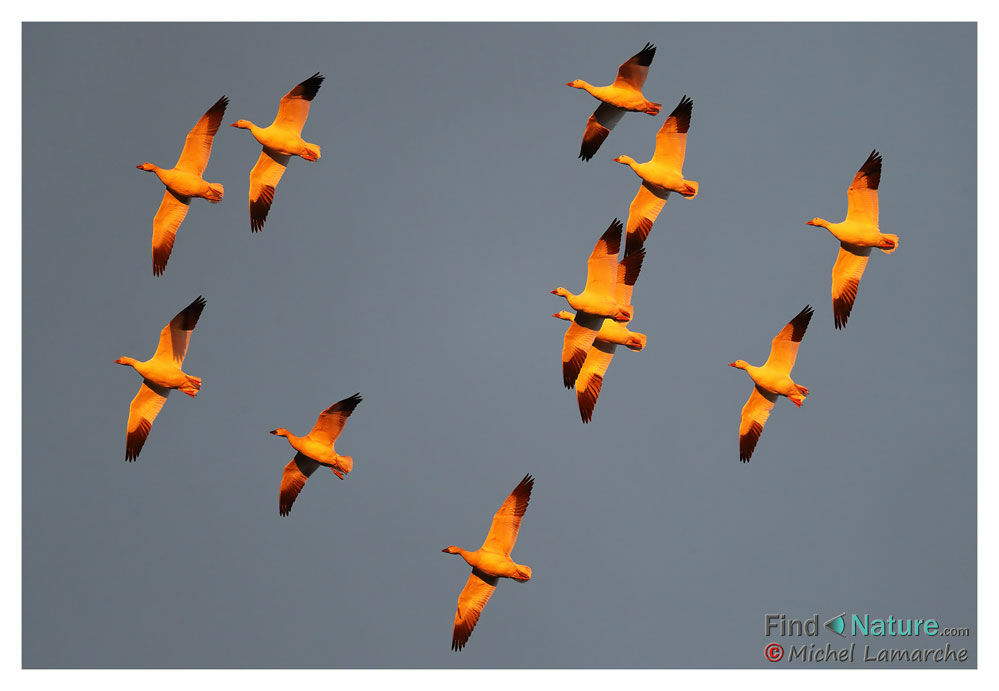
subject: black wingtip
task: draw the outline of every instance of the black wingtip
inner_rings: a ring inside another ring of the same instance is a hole
[[[296,90],[296,95],[308,101],[313,100],[325,78],[318,72],[299,84]]]
[[[679,103],[670,114],[667,119],[671,118],[675,118],[677,123],[677,133],[688,133],[692,113],[693,101],[688,96],[684,95]]]
[[[871,189],[878,189],[880,181],[883,158],[881,154],[874,148],[859,170],[860,174],[867,178],[867,186]]]
[[[641,51],[635,55],[638,65],[643,66],[650,66],[653,60],[656,52],[656,46],[651,43],[647,42]]]
[[[806,305],[790,322],[793,328],[791,338],[792,342],[800,342],[803,337],[813,315],[814,311],[810,305]]]

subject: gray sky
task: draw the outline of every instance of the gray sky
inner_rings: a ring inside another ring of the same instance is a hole
[[[937,24],[51,25],[24,26],[23,151],[23,663],[25,667],[767,667],[763,613],[830,617],[842,611],[936,619],[943,625],[976,628],[975,343],[976,38],[974,24]],[[635,296],[635,328],[650,338],[641,354],[621,349],[610,367],[591,425],[581,425],[573,394],[562,389],[559,357],[565,324],[548,316],[566,305],[548,290],[583,287],[586,255],[613,217],[625,219],[639,179],[612,156],[648,160],[662,116],[626,115],[589,164],[575,159],[594,98],[562,85],[575,77],[602,85],[648,40],[660,46],[643,91],[668,113],[684,93],[695,100],[684,173],[701,184],[696,200],[671,199],[653,230]],[[880,227],[901,237],[896,254],[872,256],[847,330],[834,332],[828,291],[837,242],[803,222],[814,216],[842,220],[851,176],[874,147],[884,154]],[[204,177],[227,187],[222,205],[193,201],[163,278],[152,277],[148,244],[163,185],[133,167],[146,159],[169,168],[196,118],[224,92],[231,101]],[[537,479],[513,558],[534,568],[530,584],[500,583],[464,652],[449,651],[453,610],[469,568],[442,546],[479,547],[496,508],[527,471]],[[124,425],[139,378],[113,359],[151,356],[162,324],[200,293],[208,300],[184,367],[205,380],[199,397],[170,396],[136,464],[124,462]],[[317,70],[327,76],[302,134],[324,148],[319,164],[291,161],[261,235],[249,233],[246,178],[261,149],[248,133],[226,126],[240,117],[269,125],[281,95]],[[779,400],[749,465],[738,462],[737,423],[752,382],[724,364],[738,358],[762,364],[774,334],[808,302],[816,308],[793,374],[812,391],[802,410]],[[324,407],[357,391],[364,395],[337,446],[356,461],[347,481],[317,472],[284,520],[277,515],[277,484],[293,449],[266,431],[281,425],[304,435]],[[976,635],[951,641],[976,656]]]

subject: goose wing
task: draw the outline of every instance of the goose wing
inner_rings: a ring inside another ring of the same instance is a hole
[[[870,255],[871,248],[852,245],[844,242],[841,246],[836,261],[832,270],[832,282],[831,289],[835,328],[840,329],[845,327],[855,301],[861,279]]]
[[[777,395],[756,386],[742,409],[739,434],[740,443],[740,460],[744,462],[749,461],[761,434],[764,426],[775,403]]]
[[[581,417],[584,424],[590,422],[602,385],[602,381],[616,349],[616,344],[597,339],[589,351],[576,382],[577,401]]]
[[[279,515],[284,516],[289,514],[292,506],[307,480],[321,464],[299,452],[284,468],[279,493]]]
[[[457,651],[464,647],[474,628],[483,609],[494,591],[498,581],[497,577],[490,576],[474,567],[458,599],[454,622],[452,644],[451,649]]]
[[[229,99],[224,95],[208,109],[191,130],[186,138],[184,147],[175,167],[180,170],[192,173],[201,178],[208,163],[214,138],[222,121]]]
[[[275,189],[281,178],[291,156],[279,153],[267,147],[263,147],[260,157],[250,173],[249,200],[249,209],[252,232],[258,232],[262,229],[273,201]]]
[[[488,534],[481,548],[486,551],[502,554],[508,556],[514,547],[518,534],[523,516],[527,508],[535,479],[528,473],[515,488],[495,514]]]
[[[608,228],[597,242],[587,262],[587,279],[584,292],[613,298],[616,278],[618,257],[623,226],[618,219],[614,219]]]
[[[626,228],[625,257],[644,245],[655,221],[666,204],[669,194],[669,190],[657,190],[643,181],[635,197],[630,205]]]
[[[618,264],[614,298],[617,303],[623,306],[631,305],[634,287],[640,272],[646,253],[644,248],[639,248],[638,250],[626,255]]]
[[[170,390],[159,386],[149,380],[144,379],[136,395],[130,403],[128,419],[126,429],[126,460],[130,462],[136,460],[151,429],[151,425],[160,411]]]
[[[200,295],[173,318],[161,331],[160,337],[154,359],[164,359],[180,367],[184,361],[192,333],[206,304],[206,300]]]
[[[318,72],[307,79],[298,84],[281,99],[278,112],[272,126],[293,131],[299,136],[307,119],[311,102],[317,93],[324,79]]]
[[[603,317],[583,312],[577,312],[564,337],[562,356],[563,385],[567,388],[572,388],[583,365],[589,350],[603,323]]]
[[[189,209],[190,197],[177,195],[167,188],[153,221],[152,252],[153,274],[159,276],[164,272],[174,244],[176,234]]]
[[[619,87],[626,86],[637,91],[641,91],[647,77],[648,71],[656,51],[656,47],[650,43],[646,43],[642,50],[620,65],[614,85]]]
[[[858,171],[847,191],[848,203],[848,210],[845,222],[860,222],[878,225],[878,189],[881,175],[882,161],[882,155],[874,149]]]
[[[763,368],[774,367],[778,368],[783,372],[789,375],[794,365],[800,344],[814,311],[810,306],[806,305],[789,323],[785,325],[772,341],[770,355]]]
[[[357,406],[363,400],[359,392],[351,396],[335,403],[323,411],[318,417],[317,421],[308,436],[319,442],[330,445],[338,438],[348,418]]]
[[[621,119],[625,113],[624,109],[605,103],[601,103],[587,121],[579,155],[580,159],[587,161],[591,159],[614,127]]]
[[[652,162],[681,173],[685,156],[685,145],[691,117],[693,101],[684,94],[680,102],[667,118],[657,134],[655,151],[652,158]]]

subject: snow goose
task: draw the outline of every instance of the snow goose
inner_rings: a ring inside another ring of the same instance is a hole
[[[472,571],[458,599],[454,623],[451,649],[457,651],[464,647],[474,628],[500,577],[511,578],[519,582],[529,581],[532,576],[532,567],[515,563],[509,556],[517,539],[522,519],[527,508],[535,479],[529,473],[521,481],[494,515],[490,529],[481,548],[475,551],[468,551],[453,545],[444,548],[441,552],[459,555],[472,567]]]
[[[228,97],[222,96],[202,116],[188,134],[181,155],[173,169],[163,169],[146,161],[136,167],[141,170],[154,172],[166,188],[161,204],[153,220],[152,251],[153,274],[159,276],[164,272],[174,244],[176,234],[187,213],[191,197],[201,197],[212,203],[217,203],[223,199],[224,189],[222,184],[206,182],[202,177],[210,156],[212,145],[228,104]]]
[[[118,358],[115,363],[132,367],[144,378],[138,392],[131,402],[126,430],[126,461],[136,460],[150,431],[151,426],[162,407],[171,389],[177,389],[193,397],[197,395],[202,383],[201,378],[186,374],[181,370],[192,333],[206,304],[205,298],[199,296],[172,319],[161,331],[156,351],[152,358],[144,362],[125,356]]]
[[[320,158],[321,150],[318,145],[307,142],[301,138],[301,132],[308,116],[311,102],[316,95],[324,79],[318,72],[297,85],[280,100],[278,113],[270,126],[262,128],[247,120],[241,119],[232,124],[233,127],[248,129],[263,148],[259,158],[250,174],[249,205],[252,233],[262,229],[272,203],[275,190],[292,155],[314,162]]]
[[[656,51],[655,45],[647,43],[641,51],[620,65],[615,82],[608,86],[598,87],[579,79],[567,83],[568,86],[585,90],[602,102],[588,119],[581,146],[579,158],[585,161],[589,161],[626,111],[642,112],[654,116],[660,112],[661,104],[650,102],[644,96],[641,91]]]
[[[633,311],[630,305],[620,305],[614,298],[614,294],[617,271],[617,262],[623,226],[618,219],[614,219],[608,228],[599,239],[587,262],[587,279],[583,292],[577,295],[560,286],[550,293],[564,297],[575,310],[584,312],[597,317],[607,317],[620,321],[629,321],[632,317]],[[593,330],[600,330],[598,320]]]
[[[612,159],[618,163],[629,165],[642,180],[642,184],[629,209],[626,248],[634,248],[642,245],[652,226],[665,204],[670,192],[676,192],[691,200],[698,194],[698,182],[684,179],[682,171],[685,155],[686,140],[692,113],[692,100],[685,96],[667,118],[657,134],[655,148],[651,161],[640,164],[630,157],[622,155]]]
[[[645,347],[648,338],[643,334],[630,331],[625,325],[606,318],[595,318],[584,313],[573,314],[566,311],[561,311],[551,316],[572,322],[565,335],[562,356],[564,385],[568,388],[575,386],[581,414],[584,424],[590,420],[603,378],[617,345],[622,345],[639,352]],[[633,288],[640,272],[645,253],[644,248],[623,258],[618,264],[615,297],[621,305],[630,305]]]
[[[806,387],[796,384],[790,376],[800,344],[813,313],[812,307],[806,305],[773,339],[769,358],[763,366],[755,367],[742,360],[737,360],[729,365],[746,371],[756,385],[741,413],[740,432],[740,461],[749,461],[778,395],[787,396],[799,409],[809,392]]]
[[[350,473],[353,467],[353,457],[340,455],[335,451],[334,443],[339,436],[347,419],[362,400],[359,392],[332,405],[321,413],[311,431],[304,437],[297,437],[284,428],[277,428],[269,433],[285,437],[298,454],[284,467],[279,496],[279,513],[283,516],[288,515],[295,500],[308,478],[321,465],[329,467],[340,479],[344,479],[343,473]]]
[[[898,235],[880,233],[878,223],[878,190],[881,174],[882,156],[874,149],[854,177],[847,191],[848,211],[845,220],[840,223],[832,223],[816,216],[806,224],[825,228],[840,241],[839,253],[833,268],[831,289],[835,328],[840,329],[845,327],[855,301],[860,282],[872,248],[877,248],[888,254],[894,252],[899,242]]]

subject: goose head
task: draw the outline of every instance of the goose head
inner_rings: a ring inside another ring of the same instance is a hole
[[[240,119],[230,125],[233,127],[243,129],[251,129],[252,124],[249,120]]]
[[[458,546],[451,545],[442,549],[442,553],[456,554],[460,554],[461,550]]]
[[[144,162],[136,166],[137,169],[145,171],[155,171],[157,167],[153,164],[149,162]]]
[[[583,80],[579,79],[576,79],[566,83],[566,86],[577,88],[584,88],[589,85]]]
[[[115,364],[126,365],[133,365],[137,361],[132,358],[126,356],[122,356],[114,361]]]
[[[559,311],[559,312],[552,314],[552,317],[568,321],[574,321],[574,314],[564,310]]]
[[[637,163],[632,157],[623,155],[613,158],[612,160],[621,164],[633,166],[637,164]]]
[[[828,228],[829,222],[819,217],[816,217],[806,222],[807,225],[815,226],[819,227]]]
[[[549,291],[553,294],[558,295],[562,297],[567,297],[571,294],[568,290],[563,287],[559,286],[555,290]]]
[[[736,361],[729,363],[728,362],[729,366],[744,370],[748,368],[749,364],[743,360],[736,360]]]
[[[270,434],[287,437],[291,433],[285,428],[277,428],[270,431]]]

